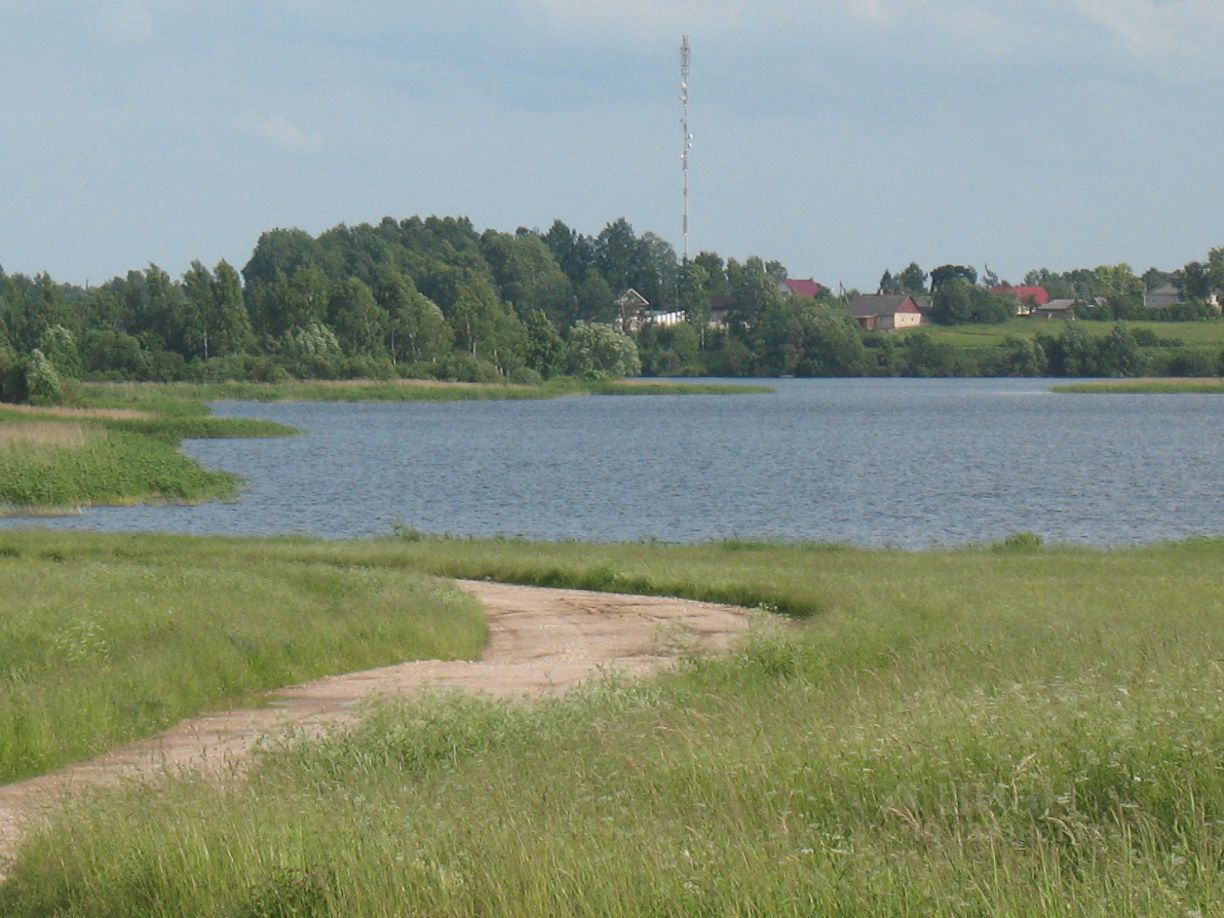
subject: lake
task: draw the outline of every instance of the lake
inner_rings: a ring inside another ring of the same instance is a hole
[[[1053,541],[1109,545],[1224,534],[1224,469],[1220,419],[1224,401],[1213,395],[1053,395],[1051,380],[977,379],[957,380],[859,379],[853,380],[768,380],[776,394],[738,396],[577,397],[546,401],[423,404],[219,403],[216,414],[279,420],[305,431],[297,439],[189,441],[184,449],[208,466],[240,473],[249,484],[240,500],[187,507],[98,508],[76,518],[0,521],[5,526],[239,534],[305,534],[334,538],[387,535],[399,524],[428,533],[521,535],[541,539],[697,541],[732,536],[917,548],[993,540],[1026,529]]]

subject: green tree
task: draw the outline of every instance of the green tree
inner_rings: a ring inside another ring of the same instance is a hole
[[[971,286],[977,283],[977,270],[970,266],[946,264],[935,268],[930,273],[930,282],[932,294],[945,285],[955,280],[963,280]]]
[[[557,264],[570,281],[572,286],[577,287],[583,282],[589,270],[595,266],[595,251],[593,241],[577,232],[558,219],[541,238],[553,255]]]
[[[567,347],[566,372],[576,376],[593,379],[633,376],[640,374],[641,365],[636,344],[632,338],[605,325],[580,322],[571,327]]]
[[[198,356],[206,360],[245,351],[251,336],[250,322],[244,304],[240,278],[236,270],[222,259],[213,273],[198,261],[193,261],[182,282],[184,306],[184,343],[188,356]]]
[[[825,301],[813,301],[798,296],[777,301],[763,312],[753,331],[752,341],[756,344],[760,371],[767,375],[792,374],[803,376],[843,376],[860,375],[868,363],[862,337],[854,320],[838,305]]]
[[[920,295],[926,292],[927,275],[916,262],[911,262],[906,268],[897,275],[895,279],[900,292],[912,295]]]
[[[63,399],[63,383],[60,375],[54,366],[41,350],[36,348],[31,352],[26,370],[25,385],[28,399],[33,405],[59,405]]]
[[[706,268],[700,264],[690,262],[681,267],[678,287],[677,306],[684,312],[686,321],[695,333],[699,348],[704,348],[708,327],[710,308],[709,275]]]
[[[577,317],[584,321],[611,322],[616,312],[615,301],[616,296],[601,273],[592,267],[587,273],[576,293],[577,307]]]
[[[572,295],[572,285],[557,263],[548,247],[541,238],[533,234],[514,236],[489,230],[481,238],[481,251],[493,274],[493,278],[503,300],[511,305],[521,318],[534,309],[540,309],[555,321],[564,321]]]
[[[1097,342],[1096,365],[1093,370],[1094,375],[1117,376],[1138,376],[1144,373],[1146,361],[1134,337],[1122,323],[1116,323],[1108,336],[1101,337]]]
[[[289,329],[279,341],[279,350],[290,363],[294,374],[301,378],[320,377],[328,378],[334,376],[342,350],[335,333],[323,323],[311,321],[308,325]]]
[[[60,377],[78,379],[82,376],[83,367],[74,336],[67,328],[59,324],[50,326],[43,334],[40,343],[40,351],[56,370]]]
[[[941,284],[936,290],[932,301],[931,318],[937,323],[945,325],[954,325],[965,324],[971,321],[974,309],[972,285],[963,278],[957,277]]]
[[[377,356],[383,353],[384,328],[387,322],[387,314],[378,304],[369,287],[355,275],[334,285],[328,301],[328,320],[345,352],[351,355],[366,356]]]
[[[450,352],[453,342],[453,333],[439,307],[418,291],[410,278],[395,271],[387,271],[375,291],[376,300],[387,316],[385,328],[387,350],[393,363],[435,361]]]
[[[758,318],[780,302],[779,283],[776,272],[759,257],[751,256],[741,264],[730,258],[727,264],[727,275],[730,286],[731,308],[731,321],[741,330],[751,327]]]
[[[563,371],[565,359],[565,343],[548,317],[540,308],[529,312],[523,321],[526,338],[525,364],[544,378],[550,378]]]
[[[504,375],[516,367],[523,365],[526,351],[526,334],[522,324],[510,309],[499,299],[491,282],[482,276],[469,281],[461,290],[452,312],[451,323],[455,332],[457,344],[472,357],[489,361]]]
[[[639,256],[638,240],[632,227],[625,218],[621,217],[605,226],[594,241],[594,264],[617,296],[633,284]]]
[[[694,266],[702,268],[706,275],[706,288],[709,296],[720,296],[729,294],[730,290],[724,261],[717,253],[709,251],[701,251],[689,262]]]

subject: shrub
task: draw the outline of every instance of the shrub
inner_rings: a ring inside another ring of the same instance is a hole
[[[25,374],[25,383],[28,399],[31,403],[39,405],[55,405],[61,403],[64,396],[62,379],[53,365],[39,349],[35,349],[31,354]]]

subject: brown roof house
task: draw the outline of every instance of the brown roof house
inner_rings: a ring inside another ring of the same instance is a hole
[[[864,330],[883,330],[915,327],[922,324],[923,316],[919,305],[912,296],[901,294],[858,294],[846,305],[850,314]]]
[[[1050,300],[1046,303],[1033,308],[1030,313],[1030,317],[1041,319],[1075,319],[1075,307],[1079,305],[1079,301],[1075,299],[1060,298]]]

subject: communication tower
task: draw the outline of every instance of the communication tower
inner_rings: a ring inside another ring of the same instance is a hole
[[[689,80],[691,55],[688,34],[682,36],[680,53],[681,67],[680,99],[682,103],[683,148],[681,156],[683,184],[683,221],[682,225],[683,245],[683,263],[687,265],[689,257],[689,163],[692,146],[692,135],[689,128]]]

